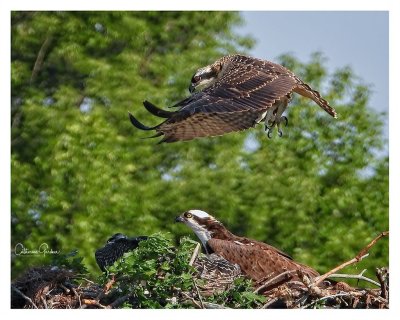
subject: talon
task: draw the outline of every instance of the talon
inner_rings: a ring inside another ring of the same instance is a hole
[[[283,133],[281,129],[279,127],[278,130],[278,136],[281,137],[282,137]]]
[[[272,137],[272,130],[269,129],[267,133],[268,138],[271,139]]]
[[[273,122],[272,124],[266,123],[265,126],[265,130],[271,130],[273,128],[274,124]]]
[[[285,128],[288,124],[288,118],[286,116],[282,116],[280,120],[280,121],[284,121],[285,123]]]
[[[265,127],[265,131],[270,130],[272,130],[274,126],[274,123],[270,124],[267,124],[266,122]]]

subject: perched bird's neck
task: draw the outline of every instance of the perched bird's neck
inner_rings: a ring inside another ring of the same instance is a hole
[[[214,221],[208,225],[207,228],[211,236],[211,238],[215,239],[226,240],[233,240],[237,238],[239,238],[238,237],[225,228],[223,224],[218,221]]]

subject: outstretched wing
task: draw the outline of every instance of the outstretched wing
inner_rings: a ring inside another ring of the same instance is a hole
[[[234,60],[227,65],[223,75],[215,84],[175,105],[179,110],[170,114],[167,120],[155,127],[150,128],[143,125],[130,114],[132,125],[142,129],[148,130],[155,129],[160,135],[164,135],[162,142],[169,142],[189,140],[199,137],[216,136],[235,131],[245,130],[252,127],[262,119],[266,111],[276,102],[291,92],[296,85],[296,79],[285,69],[278,65],[268,64],[260,60],[253,59],[249,60],[259,64],[254,65]],[[151,113],[156,115],[161,113],[153,109]]]
[[[223,257],[232,263],[235,263],[239,265],[243,273],[244,273],[255,281],[259,281],[263,279],[271,279],[286,271],[292,271],[301,270],[312,278],[318,275],[316,271],[306,266],[300,264],[290,259],[284,254],[269,246],[260,246],[256,243],[252,244],[243,244],[238,242],[216,239],[210,239],[207,244],[213,252]],[[293,273],[292,277],[296,279],[298,274]]]
[[[336,111],[321,97],[319,93],[311,88],[290,71],[278,64],[263,60],[240,55],[225,56],[219,60],[223,65],[222,70],[218,76],[218,80],[211,86],[179,102],[173,106],[179,109],[175,112],[171,112],[160,109],[148,102],[143,102],[146,108],[150,113],[167,119],[164,122],[154,127],[147,127],[138,121],[134,116],[130,114],[131,121],[134,126],[143,130],[156,130],[156,136],[165,135],[161,142],[169,142],[189,140],[199,137],[216,136],[235,131],[245,130],[254,126],[264,118],[268,109],[276,106],[279,101],[287,98],[290,93],[295,92],[313,100],[332,116],[336,118]]]

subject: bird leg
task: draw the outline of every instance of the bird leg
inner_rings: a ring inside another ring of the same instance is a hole
[[[280,129],[282,121],[285,122],[285,127],[287,126],[288,122],[288,120],[286,116],[281,116],[278,123],[277,122],[278,133],[279,137],[282,137],[283,134],[281,128]]]
[[[265,123],[265,131],[267,131],[267,134],[268,138],[272,138],[272,135],[273,129],[276,125],[277,128],[279,138],[280,137],[282,137],[283,133],[281,129],[281,125],[283,121],[285,128],[288,124],[288,120],[286,116],[283,116],[278,119],[280,120],[270,121]]]
[[[269,108],[267,112],[264,119],[265,127],[265,131],[267,131],[267,135],[269,139],[270,138],[273,136],[271,136],[272,130],[275,124],[275,108]]]
[[[288,123],[288,120],[286,116],[282,116],[283,112],[284,112],[289,101],[289,99],[285,97],[286,98],[282,99],[275,104],[273,108],[269,109],[265,118],[265,131],[267,131],[267,134],[268,138],[272,138],[272,133],[274,126],[276,126],[278,131],[278,135],[280,138],[283,134],[281,128],[281,123],[284,122],[286,127]]]

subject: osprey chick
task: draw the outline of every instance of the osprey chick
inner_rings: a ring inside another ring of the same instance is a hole
[[[125,234],[117,233],[108,239],[106,245],[100,249],[96,250],[95,255],[96,261],[102,271],[104,272],[106,271],[106,267],[112,265],[121,257],[127,252],[131,251],[137,248],[140,241],[146,240],[149,238],[146,236],[141,236],[132,238],[128,238]]]
[[[166,120],[158,125],[151,127],[145,126],[129,113],[131,123],[136,127],[143,130],[156,130],[155,137],[164,135],[162,142],[171,142],[189,140],[200,137],[216,136],[231,132],[244,130],[250,128],[263,121],[269,137],[274,127],[278,128],[279,136],[283,135],[280,127],[283,122],[287,126],[287,118],[282,115],[290,101],[292,92],[297,93],[314,101],[323,109],[336,119],[337,113],[321,95],[305,83],[289,70],[278,64],[268,61],[237,54],[225,56],[208,66],[201,68],[193,75],[189,89],[192,95],[174,105],[178,110],[173,112],[161,109],[147,101],[143,102],[145,108],[151,113]]]
[[[223,224],[207,213],[200,210],[189,210],[176,218],[176,222],[183,222],[193,230],[200,240],[208,254],[216,254],[222,257],[231,263],[239,265],[242,272],[247,276],[256,282],[261,282],[270,280],[286,272],[290,273],[287,279],[279,279],[284,281],[293,280],[300,280],[296,271],[300,271],[311,278],[319,276],[318,272],[307,266],[294,261],[289,255],[265,243],[234,235],[223,226]]]

